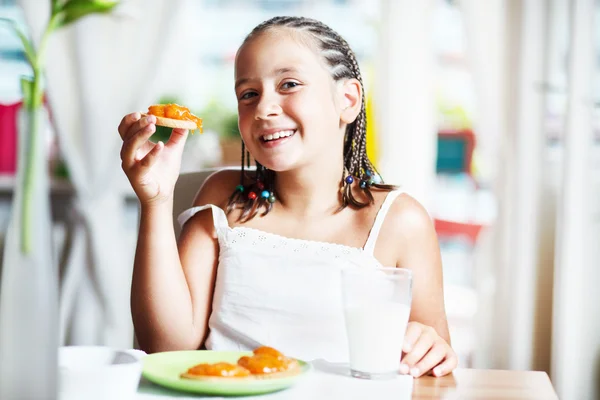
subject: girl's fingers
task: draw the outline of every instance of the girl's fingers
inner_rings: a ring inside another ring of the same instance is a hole
[[[423,329],[421,335],[413,347],[411,351],[405,354],[401,362],[411,368],[412,368],[427,354],[433,345],[436,338],[436,335],[428,328]]]
[[[129,114],[125,115],[119,125],[119,136],[124,140],[126,139],[131,128],[137,122],[142,118],[141,114],[137,112]]]
[[[151,115],[147,115],[146,117],[140,118],[129,126],[123,137],[123,140],[126,141],[133,137],[140,131],[148,127],[148,126],[156,123],[156,117]]]
[[[435,376],[442,376],[451,372],[457,366],[457,357],[451,348],[436,332],[433,328],[413,321],[408,324],[403,344],[403,351],[404,355],[402,358],[399,372],[403,374],[410,374],[416,377],[423,375],[431,370]]]
[[[421,335],[425,326],[419,323],[413,322],[409,322],[404,338],[403,347],[402,351],[405,353],[409,353],[413,348],[417,341]]]
[[[146,141],[146,142],[142,144],[142,146],[138,148],[136,152],[135,151],[134,159],[136,162],[140,161],[154,148],[155,144],[155,143],[149,140]]]
[[[445,360],[433,369],[433,376],[440,377],[446,375],[450,373],[457,367],[458,361],[456,354],[452,351],[447,355]]]
[[[139,166],[140,172],[144,172],[149,169],[155,164],[158,159],[158,156],[164,147],[164,142],[160,141],[154,145],[152,149],[146,156],[141,159],[137,165]]]
[[[135,122],[139,120],[141,116],[140,113],[134,112],[136,113],[131,113],[124,116],[120,123],[118,127],[118,132],[122,139],[124,139],[129,129]]]
[[[442,361],[446,357],[449,347],[446,343],[442,341],[437,341],[429,351],[410,371],[411,375],[418,377],[428,372]]]
[[[137,162],[136,155],[138,154],[138,150],[145,144],[155,131],[155,125],[152,124],[147,126],[143,130],[136,132],[138,133],[124,142],[121,152],[121,158],[123,165],[124,169],[130,168]]]

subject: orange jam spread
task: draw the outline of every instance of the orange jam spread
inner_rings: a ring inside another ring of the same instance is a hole
[[[188,108],[174,103],[169,104],[165,104],[153,105],[149,106],[148,110],[148,114],[154,115],[154,116],[173,119],[178,120],[186,120],[194,122],[197,126],[200,134],[202,131],[202,119],[192,114]]]
[[[254,355],[263,355],[270,356],[274,357],[278,359],[284,359],[285,357],[282,353],[275,349],[271,347],[266,346],[262,346],[257,348],[253,351]]]
[[[246,377],[250,376],[250,371],[238,365],[230,364],[231,363],[219,362],[221,363],[207,364],[205,363],[196,365],[188,369],[188,374],[193,375],[207,376],[222,377]]]
[[[238,361],[238,364],[248,370],[253,374],[266,374],[286,371],[296,366],[296,360],[286,357],[278,351],[272,348],[264,346],[266,347],[260,347],[254,350],[254,355],[241,357]]]

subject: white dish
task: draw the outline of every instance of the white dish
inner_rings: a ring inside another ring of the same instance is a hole
[[[141,354],[99,346],[68,346],[59,348],[58,358],[59,362],[59,400],[99,400],[114,399],[127,400],[135,398],[142,370]]]

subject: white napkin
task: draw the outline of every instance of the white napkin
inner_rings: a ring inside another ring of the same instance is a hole
[[[323,360],[316,360],[311,362],[313,369],[307,376],[301,379],[292,388],[270,394],[255,396],[243,396],[244,399],[287,400],[328,400],[332,399],[355,400],[369,399],[386,400],[410,400],[412,395],[413,379],[410,375],[399,375],[393,379],[387,380],[366,380],[354,378],[349,375],[349,369],[347,364],[333,364]],[[232,397],[221,397],[194,395],[178,392],[157,386],[142,378],[138,391],[138,396],[136,400],[187,399],[209,398],[214,400],[225,399],[232,399]]]

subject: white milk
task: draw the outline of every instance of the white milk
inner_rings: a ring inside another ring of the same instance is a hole
[[[350,364],[351,370],[376,374],[393,372],[398,370],[401,356],[402,346],[410,312],[410,307],[399,303],[388,302],[384,303],[375,303],[345,308],[345,317],[349,346]]]

